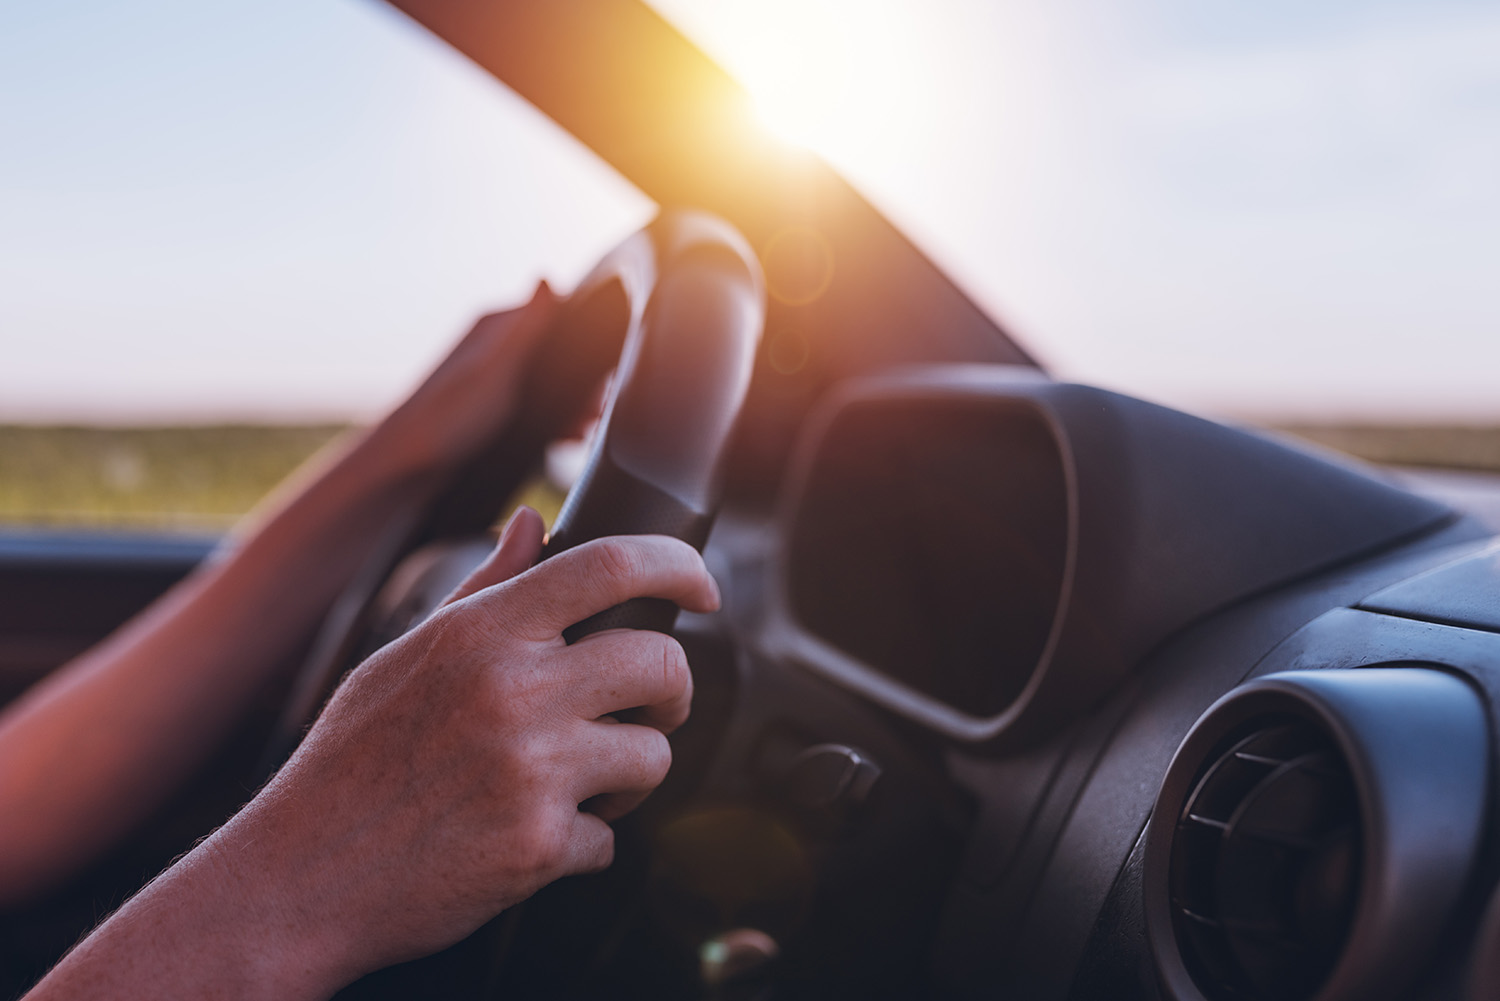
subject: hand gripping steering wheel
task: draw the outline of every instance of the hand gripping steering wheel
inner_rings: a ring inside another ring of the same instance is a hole
[[[699,213],[678,212],[664,216],[616,249],[586,278],[573,298],[587,299],[614,285],[624,293],[630,316],[610,394],[584,468],[557,517],[543,558],[597,537],[622,534],[662,534],[682,539],[702,551],[722,493],[724,457],[745,398],[764,321],[764,291],[759,265],[747,244],[727,223]],[[629,627],[670,631],[677,607],[664,599],[640,598],[598,614],[564,632],[569,641],[606,628]]]
[[[330,614],[292,690],[268,751],[267,766],[279,765],[346,669],[431,611],[431,606],[411,608],[394,630],[374,628],[374,600],[402,558],[428,543],[475,536],[489,528],[505,502],[540,466],[546,445],[581,411],[612,367],[616,373],[582,474],[574,484],[553,527],[543,558],[598,537],[619,534],[667,534],[703,549],[722,493],[725,454],[746,395],[765,318],[765,292],[759,264],[748,244],[728,223],[698,211],[667,211],[606,255],[562,306],[558,318],[529,359],[515,416],[503,432],[462,468],[435,499],[415,502],[389,526],[364,568]],[[663,599],[636,599],[593,616],[563,633],[570,642],[602,629],[625,627],[670,631],[677,607]]]

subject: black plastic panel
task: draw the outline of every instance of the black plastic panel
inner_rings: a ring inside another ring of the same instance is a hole
[[[1500,632],[1500,544],[1479,553],[1382,590],[1361,603],[1361,608],[1410,618],[1496,632]]]
[[[785,628],[770,637],[778,652],[951,736],[968,741],[1034,742],[1107,697],[1155,646],[1178,630],[1234,602],[1407,541],[1455,518],[1441,505],[1405,492],[1369,469],[1102,390],[1052,382],[1026,369],[973,365],[909,368],[846,384],[831,396],[810,424],[795,458],[784,511]],[[907,547],[924,549],[892,575],[889,555]],[[986,510],[977,518],[963,513],[970,495]],[[976,639],[980,630],[994,630],[996,639]]]
[[[134,534],[12,530],[0,534],[0,702],[8,701],[37,679],[93,644],[155,599],[210,554],[217,540],[211,538]]]
[[[1158,998],[1145,952],[1138,898],[1140,874],[1123,869],[1151,809],[1160,781],[1182,738],[1207,707],[1250,674],[1315,667],[1349,667],[1389,660],[1438,661],[1460,668],[1500,663],[1500,634],[1457,629],[1341,608],[1396,582],[1478,549],[1476,526],[1457,523],[1421,543],[1263,595],[1193,626],[1147,658],[1135,683],[1034,751],[994,758],[977,748],[960,775],[983,804],[960,884],[956,884],[935,967],[956,997],[1107,998]],[[1095,989],[1123,972],[1140,981],[1114,981],[1106,993]]]
[[[1063,582],[1067,540],[1067,492],[1056,440],[1034,408],[977,401],[904,400],[850,408],[829,432],[806,491],[790,550],[789,585],[793,613],[810,631],[897,680],[973,715],[1001,713],[1020,693],[1044,651]]]

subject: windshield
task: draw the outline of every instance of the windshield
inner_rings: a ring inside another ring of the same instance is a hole
[[[653,216],[656,206],[583,146],[515,94],[383,4],[356,0],[234,0],[206,5],[178,0],[0,5],[0,336],[0,523],[222,530],[342,426],[375,418],[402,397],[481,313],[526,299],[540,277],[566,290],[606,251]]]
[[[1500,422],[1500,298],[1492,293],[1500,235],[1500,8],[1467,0],[1238,4],[1176,0],[929,0],[654,0],[657,8],[748,86],[773,130],[822,154],[1054,373],[1211,415],[1265,422]],[[207,524],[225,525],[290,465],[343,424],[368,420],[399,398],[478,314],[524,297],[539,276],[567,289],[603,251],[651,217],[655,206],[616,172],[511,91],[383,3],[360,0],[229,0],[225,2],[67,0],[0,11],[0,237],[1,423],[131,426],[128,436],[0,428],[0,519],[91,519],[155,517],[153,505],[262,462],[234,458],[190,429],[207,424],[294,424],[262,441],[264,470],[212,504]],[[63,456],[100,497],[58,503],[29,493]]]
[[[66,0],[53,4],[7,4],[0,11],[0,275],[0,321],[8,357],[0,369],[0,419],[121,422],[365,420],[392,404],[480,313],[524,299],[541,276],[568,287],[608,248],[651,218],[655,206],[545,116],[385,5],[354,0],[234,0],[206,5],[176,0]]]
[[[1500,297],[1492,292],[1500,245],[1500,6],[1466,0],[1405,0],[1233,3],[1222,0],[1008,0],[996,3],[967,0],[653,0],[654,4],[747,86],[773,128],[823,154],[1057,374],[1212,414],[1263,419],[1492,420],[1500,417]]]

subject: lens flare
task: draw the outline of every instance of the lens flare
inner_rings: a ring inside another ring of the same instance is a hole
[[[934,114],[932,86],[939,67],[925,65],[920,36],[932,28],[914,19],[912,11],[885,0],[822,0],[763,0],[702,5],[672,0],[652,0],[736,78],[750,94],[758,123],[784,144],[813,151],[837,165],[870,160],[888,145],[893,127],[919,144],[921,135],[909,135]]]

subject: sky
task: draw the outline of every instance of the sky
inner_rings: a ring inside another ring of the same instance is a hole
[[[1500,420],[1500,8],[1490,0],[925,0],[656,0],[656,4],[761,98],[767,123],[822,153],[1057,374],[1214,415],[1258,419]],[[376,0],[64,0],[32,5],[9,0],[0,18],[0,421],[366,420],[395,401],[480,312],[523,297],[542,275],[566,289],[607,248],[651,217],[651,203],[526,103]]]

